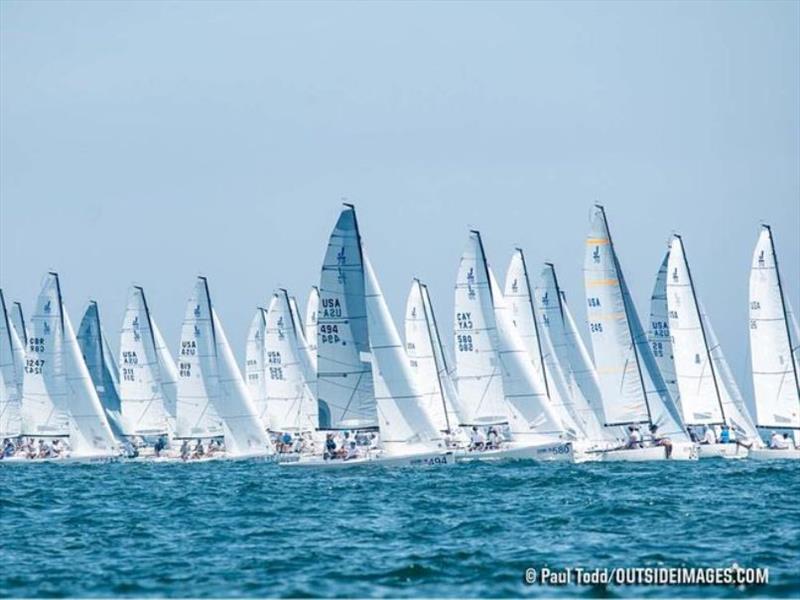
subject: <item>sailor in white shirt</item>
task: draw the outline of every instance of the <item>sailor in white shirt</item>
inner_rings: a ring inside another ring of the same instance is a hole
[[[776,432],[772,432],[769,447],[771,449],[788,449],[791,447],[789,445],[788,436],[782,436]]]
[[[626,447],[629,449],[638,448],[642,447],[641,440],[642,442],[641,434],[638,429],[632,425],[628,427],[629,432],[628,435],[628,439]]]
[[[484,449],[485,445],[485,438],[481,430],[477,426],[473,426],[472,430],[470,434],[470,450],[480,450]]]
[[[705,444],[709,445],[717,443],[717,438],[715,432],[713,428],[707,425],[705,432],[704,437],[701,444]]]

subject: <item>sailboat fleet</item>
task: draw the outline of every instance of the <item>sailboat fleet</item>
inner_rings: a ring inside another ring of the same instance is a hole
[[[650,303],[649,324],[641,320],[629,290],[603,206],[594,206],[585,246],[584,279],[590,353],[550,262],[531,269],[521,248],[514,250],[501,287],[487,257],[479,231],[470,231],[457,270],[451,356],[426,284],[414,278],[408,295],[401,339],[364,246],[354,206],[345,203],[330,236],[320,274],[303,310],[285,288],[276,290],[265,307],[257,307],[247,336],[244,370],[238,366],[213,303],[208,279],[198,276],[187,301],[179,345],[173,357],[158,328],[142,286],[131,287],[122,324],[118,355],[111,351],[96,302],[90,301],[76,334],[65,310],[58,273],[47,274],[30,320],[0,292],[0,465],[129,461],[197,463],[213,460],[269,460],[288,468],[341,469],[369,465],[439,468],[470,461],[643,461],[711,458],[800,459],[800,331],[784,291],[771,228],[763,225],[753,256],[749,289],[750,333],[755,413],[750,412],[704,309],[683,238],[674,235],[658,271]]]

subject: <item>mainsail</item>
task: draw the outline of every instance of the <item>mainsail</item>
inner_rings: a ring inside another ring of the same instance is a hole
[[[549,338],[542,330],[548,326],[547,312],[550,296],[545,292],[543,304],[535,300],[523,251],[517,248],[512,256],[506,277],[504,297],[509,308],[511,321],[526,351],[526,357],[532,366],[531,374],[538,388],[544,390],[545,398],[541,400],[552,405],[563,425],[573,437],[586,437],[587,433],[571,396],[568,392],[565,378],[556,358]]]
[[[652,352],[671,397],[681,406],[674,361],[672,344],[669,327],[669,321],[667,299],[667,273],[669,254],[668,249],[659,269],[653,291],[651,296],[649,340]]]
[[[312,286],[307,302],[306,309],[306,314],[304,324],[304,334],[307,342],[312,365],[314,369],[315,378],[316,380],[317,360],[317,349],[318,345],[317,334],[317,322],[319,306],[319,288],[316,286]]]
[[[91,379],[109,422],[113,433],[120,439],[123,435],[123,430],[121,416],[121,406],[119,394],[119,374],[117,366],[102,330],[98,306],[96,302],[91,299],[80,323],[77,338],[82,355],[90,375]]]
[[[443,445],[441,435],[423,407],[423,397],[416,385],[399,336],[390,315],[377,279],[369,261],[365,256],[366,303],[371,353],[371,361],[376,403],[382,444],[387,453],[408,453],[411,448],[417,447],[421,450],[435,450]]]
[[[24,361],[25,361],[23,345],[10,321],[3,291],[0,288],[0,438],[16,436],[20,434],[22,426],[21,419],[21,403],[23,388]]]
[[[798,377],[798,338],[797,327],[784,293],[771,228],[764,224],[754,251],[749,286],[750,342],[757,421],[758,427],[789,429],[800,429],[800,381]]]
[[[345,204],[331,235],[322,267],[319,292],[320,298],[317,323],[317,391],[319,403],[319,425],[321,429],[346,429],[376,427],[377,421],[371,366],[368,357],[370,352],[364,291],[365,285],[361,242],[354,206]]]
[[[592,213],[591,225],[586,244],[584,272],[589,328],[602,395],[606,426],[633,423],[649,423],[657,425],[661,434],[668,434],[683,441],[688,438],[657,366],[628,289],[611,238],[603,208],[597,204]]]
[[[305,329],[296,298],[291,296],[289,302],[293,326],[297,341],[300,361],[303,373],[305,383],[314,399],[312,403],[316,404],[316,369],[315,365],[316,355],[316,351],[312,352],[305,334]],[[313,412],[317,415],[316,407]]]
[[[589,441],[606,441],[613,437],[602,424],[602,404],[593,376],[593,367],[586,363],[581,353],[582,342],[568,321],[567,311],[553,265],[547,262],[540,274],[538,285],[534,287],[533,292],[537,314],[541,323],[540,331],[547,363],[561,394],[568,399],[575,420]]]
[[[121,330],[119,361],[121,368],[120,385],[119,389],[123,430],[125,435],[138,436],[170,434],[174,432],[174,393],[175,379],[170,380],[170,374],[162,365],[159,358],[155,327],[151,317],[144,291],[141,287],[134,286],[130,292]]]
[[[316,429],[319,419],[317,412],[317,405],[306,383],[299,332],[292,317],[290,301],[286,290],[280,289],[272,298],[266,315],[265,342],[265,384],[267,396],[267,411],[270,428],[275,431],[312,431]]]
[[[431,420],[440,431],[450,432],[456,429],[462,421],[457,408],[459,401],[455,387],[448,370],[446,358],[429,295],[427,286],[415,278],[407,299],[405,323],[406,352],[415,381],[423,399],[423,406]]]
[[[269,429],[269,421],[266,382],[266,349],[265,342],[267,309],[258,307],[251,323],[247,338],[246,351],[245,377],[250,395],[259,418],[265,429]]]
[[[216,348],[217,344],[216,335],[211,313],[211,304],[205,277],[199,277],[187,305],[182,328],[178,364],[179,374],[177,390],[177,413],[176,438],[208,438],[224,435],[220,415],[216,412],[215,401],[220,395]]]

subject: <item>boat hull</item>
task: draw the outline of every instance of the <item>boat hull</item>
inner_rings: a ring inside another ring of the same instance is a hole
[[[513,446],[492,450],[474,451],[462,450],[456,454],[456,462],[501,461],[530,460],[549,462],[564,462],[573,460],[573,447],[571,442],[555,442],[551,443],[523,446]]]
[[[749,455],[750,459],[759,461],[780,460],[800,460],[800,449],[779,449],[759,448],[757,449],[751,449]]]
[[[456,463],[453,452],[435,452],[419,454],[390,456],[373,455],[349,460],[336,459],[326,460],[320,456],[301,457],[297,460],[290,462],[279,462],[280,467],[295,468],[338,469],[345,469],[368,466],[404,467],[419,468],[434,468],[449,467]]]
[[[694,460],[698,459],[697,445],[687,443],[673,444],[673,451],[671,457],[667,460],[666,453],[666,448],[661,446],[653,446],[642,448],[609,450],[603,453],[603,462],[643,462],[664,460],[677,461]]]
[[[0,460],[0,466],[16,466],[40,464],[74,465],[97,464],[105,464],[120,461],[120,456],[73,456],[68,457],[40,458],[31,459],[24,457],[13,457]]]
[[[746,458],[749,453],[749,449],[739,444],[733,443],[724,444],[720,443],[714,444],[700,444],[698,449],[699,453],[698,455],[700,459],[716,458],[737,459]]]

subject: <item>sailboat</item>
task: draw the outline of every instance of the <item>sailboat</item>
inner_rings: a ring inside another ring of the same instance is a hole
[[[457,388],[463,410],[462,425],[477,431],[487,428],[503,429],[506,442],[500,449],[471,452],[470,457],[477,459],[509,459],[572,460],[572,445],[562,440],[565,428],[536,377],[524,346],[514,325],[507,305],[487,262],[480,233],[473,229],[461,258],[455,290],[455,337]]]
[[[725,376],[730,373],[724,356],[718,344],[710,339],[709,320],[699,300],[682,239],[676,234],[672,240],[667,263],[666,291],[671,339],[677,383],[680,392],[679,401],[684,423],[689,426],[719,427],[727,424],[742,443],[700,444],[700,458],[713,457],[740,458],[747,455],[747,448],[752,445],[761,446],[761,441],[734,380]]]
[[[683,460],[698,458],[696,445],[691,442],[659,371],[649,344],[640,322],[617,257],[603,207],[595,204],[592,214],[590,230],[586,242],[584,277],[590,336],[600,385],[606,426],[656,427],[658,436],[667,436],[671,443],[671,453],[668,446],[650,445],[607,451],[603,456],[605,461]],[[652,444],[652,440],[645,439],[644,444]]]
[[[0,440],[16,437],[20,434],[22,426],[21,417],[21,402],[23,390],[24,358],[23,344],[10,320],[3,290],[0,288]]]
[[[373,270],[364,253],[354,206],[346,203],[330,237],[321,273],[317,327],[317,383],[320,427],[331,439],[335,431],[379,432],[380,440],[368,448],[358,445],[358,455],[348,459],[332,459],[326,455],[302,456],[298,461],[279,464],[291,467],[345,468],[366,465],[421,467],[440,467],[454,464],[453,454],[446,449],[441,435],[424,411],[422,395],[417,388],[401,343]]]
[[[423,398],[423,407],[429,418],[441,433],[453,443],[465,443],[467,438],[460,426],[462,420],[461,413],[458,407],[460,402],[447,362],[446,354],[442,343],[427,286],[415,277],[407,299],[405,325],[406,355],[417,386]]]
[[[126,437],[144,440],[165,436],[169,440],[175,435],[176,423],[177,381],[178,377],[177,368],[169,352],[153,317],[143,287],[133,286],[130,291],[121,329],[119,360],[121,371],[119,389],[121,418],[123,433]],[[149,450],[140,447],[140,456],[150,455]]]
[[[784,291],[771,228],[763,224],[753,257],[749,286],[750,341],[757,427],[775,430],[793,430],[794,448],[781,449],[767,448],[751,449],[750,458],[757,460],[784,459],[800,459],[800,345],[798,327]]]
[[[303,340],[292,314],[290,299],[285,289],[279,289],[273,296],[266,314],[264,341],[265,349],[265,383],[267,418],[270,430],[276,433],[289,432],[300,434],[309,434],[316,430],[319,421],[317,403],[306,383],[306,369],[304,365]]]
[[[21,411],[22,419],[21,435],[37,438],[57,438],[68,441],[70,449],[58,457],[32,460],[17,456],[2,462],[7,463],[14,461],[22,463],[47,462],[105,462],[117,458],[119,450],[104,410],[84,362],[72,324],[64,309],[58,274],[51,272],[46,277],[31,321],[27,347]]]
[[[199,276],[188,302],[181,334],[177,393],[177,425],[176,438],[186,440],[182,453],[185,457],[189,440],[224,438],[224,452],[211,457],[233,460],[266,458],[274,453],[271,443],[260,421],[212,303],[206,278]]]
[[[121,405],[119,395],[119,371],[101,327],[98,305],[94,300],[90,300],[79,326],[77,338],[83,357],[99,399],[103,407],[110,426],[116,438],[121,441],[124,435],[121,420]]]
[[[539,316],[543,351],[543,359],[549,370],[562,398],[567,398],[575,419],[585,436],[576,443],[576,460],[600,460],[604,450],[618,446],[616,432],[603,426],[602,402],[596,380],[596,374],[587,353],[582,339],[576,329],[558,282],[554,265],[546,262],[541,271],[537,285],[533,288],[536,310],[534,314]]]

